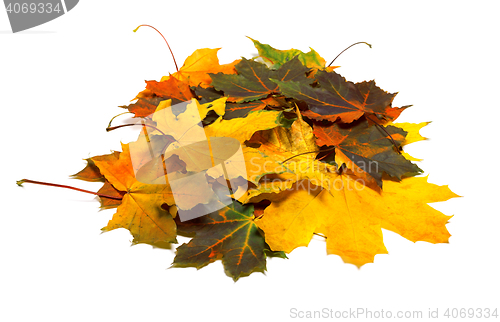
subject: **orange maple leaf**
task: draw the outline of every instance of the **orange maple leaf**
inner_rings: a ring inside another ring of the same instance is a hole
[[[197,50],[186,59],[182,67],[176,72],[170,76],[165,76],[160,80],[163,81],[173,77],[181,81],[186,82],[191,86],[200,86],[204,88],[208,87],[212,81],[208,73],[236,74],[236,71],[234,67],[240,60],[236,60],[228,64],[220,65],[218,60],[217,53],[220,48],[212,49],[204,48]]]

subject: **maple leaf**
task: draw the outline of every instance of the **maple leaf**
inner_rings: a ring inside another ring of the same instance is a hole
[[[132,244],[145,243],[160,247],[164,247],[170,243],[176,242],[176,226],[174,221],[170,214],[161,208],[162,203],[173,205],[174,201],[171,190],[169,185],[159,185],[145,184],[138,181],[135,176],[128,145],[122,144],[123,151],[117,160],[112,160],[92,159],[103,175],[113,186],[116,190],[124,192],[123,198],[114,215],[106,227],[102,228],[103,231],[110,231],[119,228],[124,228],[130,231],[134,238]]]
[[[217,53],[220,48],[212,49],[204,48],[197,50],[186,59],[183,65],[178,71],[171,75],[173,77],[181,81],[186,82],[191,86],[195,86],[208,87],[212,81],[208,73],[215,73],[232,74],[236,73],[234,66],[240,60],[236,60],[229,64],[220,65],[218,60]],[[160,80],[162,81],[169,80],[167,75]]]
[[[303,65],[297,57],[294,58],[282,65],[276,70],[271,70],[264,64],[243,58],[235,67],[237,71],[237,75],[227,75],[220,73],[214,74],[210,74],[214,88],[218,90],[223,91],[226,96],[229,96],[228,101],[239,103],[251,101],[266,97],[270,94],[278,92],[278,85],[269,79],[271,78],[286,82],[296,79],[305,82],[307,79],[305,73],[310,70]]]
[[[273,68],[278,68],[298,55],[298,58],[306,67],[311,68],[321,69],[325,68],[326,61],[315,51],[311,48],[308,54],[296,49],[284,50],[279,50],[274,48],[267,44],[263,44],[258,41],[249,37],[247,37],[253,41],[254,45],[257,49],[260,57],[271,63]]]
[[[226,274],[235,281],[254,272],[264,272],[266,268],[266,254],[270,255],[268,248],[254,220],[254,205],[242,205],[235,200],[231,205],[211,214],[185,222],[178,222],[178,233],[190,236],[194,235],[191,241],[178,247],[172,267],[195,267],[199,269],[218,259],[222,260]],[[282,251],[271,255],[278,257],[286,257]]]
[[[374,260],[374,255],[387,253],[383,240],[381,228],[391,230],[412,241],[426,241],[432,243],[447,243],[450,235],[445,226],[450,216],[444,215],[427,204],[432,202],[443,201],[459,196],[449,190],[448,186],[438,186],[427,182],[427,177],[415,177],[405,178],[401,182],[385,181],[383,191],[374,190],[359,184],[354,176],[344,173],[336,176],[337,188],[329,191],[313,185],[306,181],[296,183],[293,188],[276,194],[261,195],[253,200],[269,199],[272,203],[264,211],[263,216],[255,222],[264,231],[266,241],[274,251],[283,251],[288,253],[298,247],[308,245],[314,233],[323,234],[326,238],[326,245],[328,254],[340,255],[344,262],[353,264],[359,267]]]
[[[154,81],[146,81],[146,89],[138,94],[134,99],[138,101],[127,106],[121,106],[122,108],[126,108],[137,117],[146,117],[153,113],[156,109],[160,102],[170,99],[172,104],[188,101],[194,97],[189,86],[189,83],[185,81],[181,81],[174,77],[171,76],[164,79],[160,82]]]
[[[385,126],[382,131],[378,126],[371,125],[371,127],[366,120],[361,120],[347,127],[336,123],[325,126],[318,124],[314,124],[314,133],[318,138],[316,142],[320,146],[335,146],[335,160],[339,166],[345,164],[359,176],[366,178],[368,176],[373,178],[380,187],[382,184],[382,174],[385,173],[400,180],[404,176],[411,176],[416,175],[422,172],[420,168],[406,159],[397,150],[396,152],[392,139],[399,147],[408,133],[397,127],[393,126]]]
[[[95,156],[92,158],[84,159],[87,163],[84,169],[75,174],[70,176],[72,178],[87,181],[93,182],[104,181],[104,176],[100,172],[98,167],[94,163],[93,159],[100,160],[116,160],[119,158],[120,152],[114,150],[113,153],[99,156]]]
[[[379,118],[387,118],[391,120],[398,116],[403,108],[395,110],[390,106],[396,94],[390,94],[382,90],[376,86],[374,81],[364,82],[354,84],[345,80],[346,79],[334,72],[318,71],[314,77],[319,82],[319,87],[312,87],[309,80],[298,80],[284,81],[276,79],[272,81],[278,84],[281,93],[289,97],[304,101],[310,109],[302,112],[303,115],[316,120],[326,120],[334,122],[339,118],[342,122],[349,123],[358,119],[366,113],[375,115]]]

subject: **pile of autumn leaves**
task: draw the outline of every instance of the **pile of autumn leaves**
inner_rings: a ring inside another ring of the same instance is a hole
[[[406,145],[423,139],[418,130],[427,124],[397,123],[393,122],[406,107],[398,108],[390,106],[395,96],[378,88],[373,81],[357,83],[348,82],[331,67],[325,67],[325,61],[313,50],[307,53],[296,50],[278,50],[252,39],[259,53],[259,57],[238,60],[226,65],[219,65],[216,49],[200,49],[195,51],[178,71],[157,81],[146,81],[146,88],[136,96],[136,102],[124,107],[138,118],[149,118],[159,106],[163,108],[182,102],[196,105],[203,120],[202,125],[208,137],[232,137],[240,142],[246,164],[246,183],[248,189],[229,205],[216,212],[181,223],[169,184],[148,184],[140,182],[135,177],[128,144],[122,144],[123,151],[87,159],[87,166],[73,177],[89,181],[102,181],[100,202],[103,208],[118,208],[104,231],[122,228],[128,229],[134,238],[133,243],[144,243],[168,249],[179,235],[191,237],[191,241],[177,248],[173,266],[200,268],[221,258],[227,275],[236,280],[253,272],[266,270],[266,257],[283,257],[298,247],[308,245],[314,233],[325,238],[327,253],[339,255],[345,262],[360,266],[373,261],[376,254],[386,254],[381,228],[391,230],[412,241],[447,242],[450,235],[445,226],[449,218],[426,204],[456,197],[447,187],[428,183],[426,177],[414,177],[422,172],[412,161],[419,161],[401,150]]]

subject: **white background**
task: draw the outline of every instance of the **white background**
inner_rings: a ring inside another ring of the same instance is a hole
[[[492,308],[499,305],[499,178],[498,158],[499,86],[498,9],[495,1],[460,2],[344,1],[292,3],[288,1],[248,1],[238,5],[233,1],[107,1],[83,0],[69,13],[53,21],[18,34],[11,34],[6,12],[0,9],[0,102],[2,119],[0,257],[0,321],[214,321],[283,321],[291,319],[290,310],[344,310],[364,308],[374,311],[422,310],[425,315],[438,307],[440,316],[446,308]],[[375,79],[380,87],[389,92],[399,92],[393,106],[415,105],[404,112],[399,120],[412,122],[433,121],[421,134],[432,139],[412,144],[406,151],[426,160],[420,164],[433,184],[447,185],[462,197],[432,206],[448,215],[454,215],[447,227],[452,235],[449,244],[413,243],[391,232],[384,231],[384,240],[390,255],[377,255],[374,263],[358,268],[342,262],[338,256],[326,256],[324,241],[314,239],[309,247],[294,250],[287,260],[269,259],[267,272],[240,279],[236,284],[224,274],[220,261],[200,270],[169,268],[175,253],[142,245],[130,247],[131,235],[124,229],[101,234],[99,229],[107,224],[115,210],[100,211],[94,196],[69,190],[26,184],[22,189],[14,183],[21,178],[65,184],[96,191],[100,185],[67,178],[85,166],[83,159],[116,150],[125,131],[104,132],[110,118],[124,110],[117,107],[126,104],[145,87],[144,80],[156,80],[176,70],[163,39],[150,28],[132,29],[145,22],[161,30],[170,43],[179,65],[196,49],[222,47],[218,54],[222,64],[244,56],[250,58],[257,52],[246,35],[280,49],[296,48],[305,51],[312,47],[329,62],[348,45],[361,40],[373,44],[372,50],[363,44],[352,48],[337,59],[338,72],[353,82]]]

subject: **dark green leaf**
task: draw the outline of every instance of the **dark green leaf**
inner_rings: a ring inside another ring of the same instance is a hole
[[[394,113],[391,104],[396,94],[390,94],[382,90],[376,86],[374,81],[364,82],[354,84],[345,80],[342,76],[334,72],[318,71],[315,76],[319,86],[315,87],[310,86],[309,83],[303,80],[285,82],[277,79],[272,81],[278,84],[281,92],[286,96],[301,100],[308,104],[309,110],[303,112],[303,115],[318,120],[326,120],[334,122],[340,118],[341,122],[349,123],[358,119],[366,113],[390,117],[388,118],[393,119],[389,112]]]
[[[220,73],[216,74],[210,74],[212,80],[212,84],[216,89],[224,92],[224,95],[229,97],[228,101],[239,103],[253,101],[267,97],[269,94],[278,92],[278,85],[269,79],[271,78],[285,82],[293,80],[301,80],[306,81],[305,73],[310,70],[303,65],[297,57],[295,57],[284,64],[277,70],[271,70],[265,64],[243,58],[235,67],[238,74],[233,74],[229,75]]]
[[[172,267],[192,267],[201,268],[218,259],[222,259],[226,274],[236,281],[241,277],[249,275],[254,272],[264,272],[266,268],[266,254],[270,254],[274,257],[286,257],[283,253],[271,252],[266,244],[262,235],[254,221],[254,208],[252,204],[243,205],[235,200],[232,204],[216,212],[185,222],[178,222],[178,233],[189,236],[194,236],[191,241],[178,247],[176,256]]]
[[[408,133],[401,129],[393,126],[384,126],[385,132],[376,125],[369,125],[366,120],[361,120],[348,126],[336,123],[326,126],[315,124],[314,131],[319,146],[335,146],[336,160],[348,160],[353,163],[346,165],[350,168],[361,175],[366,173],[375,180],[380,187],[382,184],[382,174],[385,173],[390,176],[400,179],[404,176],[411,176],[419,174],[423,171],[416,165],[407,160],[404,156],[400,154],[388,134],[390,135],[398,146],[402,143]]]

